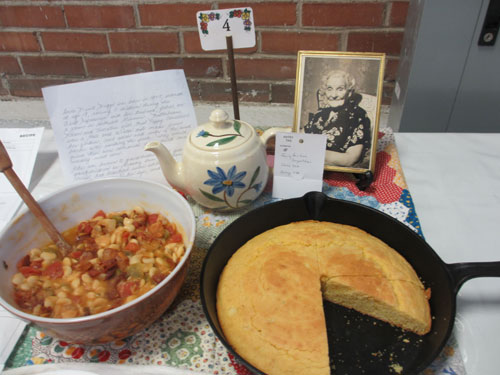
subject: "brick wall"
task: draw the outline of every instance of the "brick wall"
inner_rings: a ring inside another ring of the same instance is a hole
[[[243,3],[222,1],[213,2],[185,1],[83,0],[47,1],[3,0],[0,4],[0,101],[20,97],[40,97],[43,86],[149,71],[177,68],[184,69],[194,101],[231,101],[230,81],[227,55],[225,51],[204,52],[201,48],[196,23],[196,11],[250,6],[254,10],[257,42],[256,47],[234,51],[240,102],[293,103],[297,50],[310,50],[384,52],[388,55],[384,85],[384,104],[390,103],[404,30],[408,1],[373,0],[369,1],[343,0],[317,0],[273,1],[249,0]]]

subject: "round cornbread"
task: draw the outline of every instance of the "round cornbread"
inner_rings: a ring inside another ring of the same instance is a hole
[[[330,374],[327,337],[322,298],[345,306],[421,335],[429,332],[431,325],[430,307],[428,301],[428,294],[414,270],[402,256],[383,242],[356,227],[328,222],[302,221],[274,228],[263,233],[250,240],[233,255],[221,274],[217,292],[217,312],[223,333],[233,349],[254,366],[267,374]]]

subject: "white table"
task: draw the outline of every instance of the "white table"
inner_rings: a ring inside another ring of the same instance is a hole
[[[500,239],[498,235],[500,220],[500,149],[500,134],[451,134],[395,133],[396,141],[403,169],[426,240],[446,263],[500,260]],[[496,346],[500,335],[500,278],[480,278],[466,282],[459,293],[457,301],[457,319],[455,329],[468,375],[497,375],[500,371],[500,355]],[[31,187],[35,197],[41,197],[65,185],[57,155],[52,129],[46,129],[32,179]]]
[[[500,261],[500,134],[410,133],[395,133],[396,141],[401,162],[410,192],[412,196],[425,238],[430,245],[446,263],[486,261]],[[496,375],[500,373],[500,353],[498,347],[500,332],[500,278],[477,278],[465,283],[458,294],[457,303],[457,316],[455,329],[467,372],[472,375]]]

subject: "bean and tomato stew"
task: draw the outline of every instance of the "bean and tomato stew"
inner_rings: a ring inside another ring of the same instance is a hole
[[[72,245],[72,251],[64,256],[53,243],[32,250],[17,263],[17,272],[12,278],[15,301],[22,310],[42,317],[59,318],[71,318],[100,313],[119,306],[132,300],[152,289],[171,273],[185,253],[183,238],[176,225],[161,214],[147,212],[141,207],[137,207],[132,210],[106,213],[101,210],[90,220],[83,221],[77,226],[63,233],[64,238]]]

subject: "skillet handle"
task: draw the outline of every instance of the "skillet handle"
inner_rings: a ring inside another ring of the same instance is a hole
[[[473,278],[482,277],[500,277],[500,261],[495,262],[479,262],[461,263],[447,264],[448,269],[451,273],[454,284],[454,293],[457,294],[462,285],[467,281]]]

